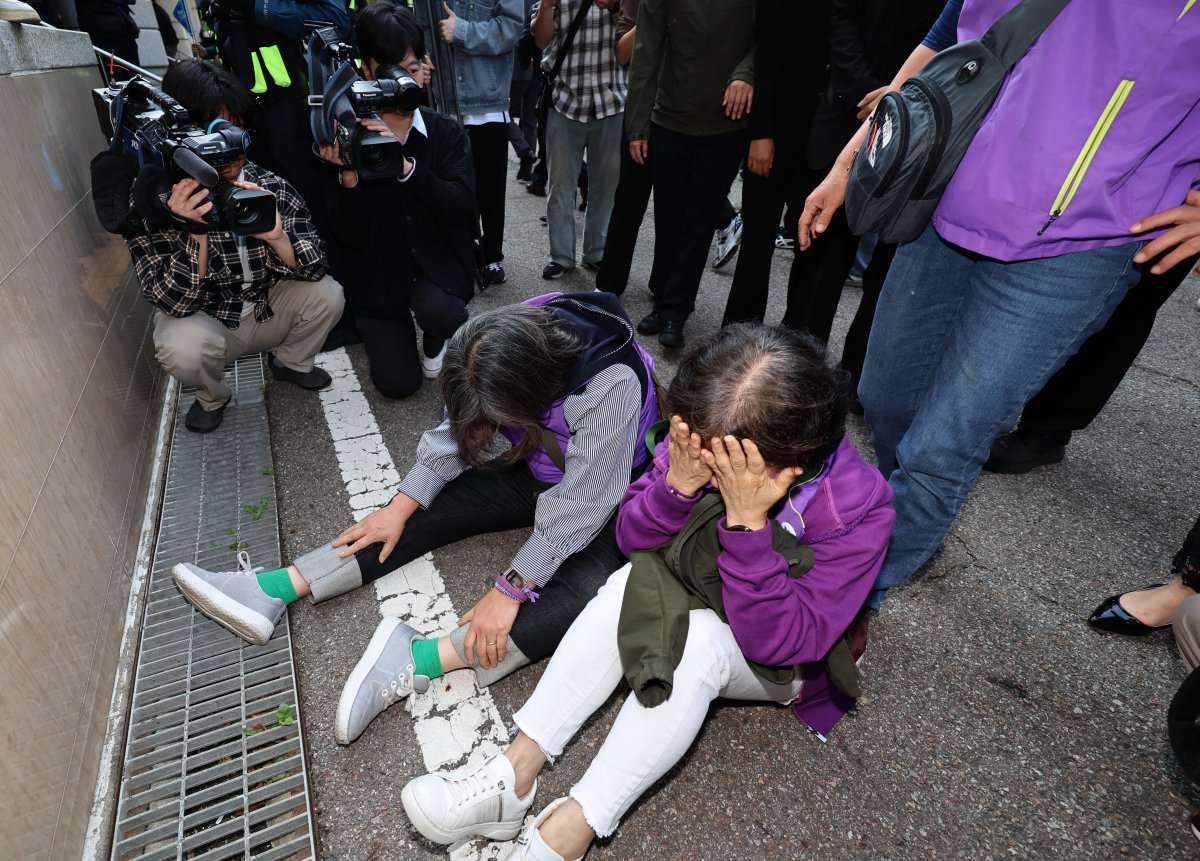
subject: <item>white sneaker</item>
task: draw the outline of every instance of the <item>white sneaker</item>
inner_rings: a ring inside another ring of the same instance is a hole
[[[442,368],[448,344],[448,341],[443,343],[442,347],[438,354],[434,357],[427,357],[422,349],[421,353],[422,375],[427,379],[434,379],[439,376]]]
[[[284,601],[267,595],[259,585],[247,553],[240,550],[238,557],[241,570],[234,572],[211,572],[189,563],[179,563],[172,568],[174,581],[181,592],[200,612],[245,640],[256,645],[263,645],[268,642],[286,607]]]
[[[537,790],[537,781],[524,799],[518,798],[515,792],[516,776],[510,761],[501,752],[473,769],[447,773],[428,774],[410,781],[402,790],[402,803],[411,823],[426,838],[438,844],[447,845],[468,837],[477,836],[502,841],[516,837]]]
[[[416,674],[412,652],[412,641],[424,636],[397,618],[385,617],[378,625],[365,651],[346,681],[335,712],[335,739],[338,744],[347,745],[353,742],[376,717],[392,705],[405,699],[415,691],[425,693],[431,681],[427,676]]]
[[[29,5],[18,0],[0,0],[0,20],[16,23],[39,23],[41,19],[36,10]]]
[[[732,260],[736,254],[742,240],[743,226],[742,216],[739,211],[727,226],[716,231],[716,247],[712,264],[713,269],[719,270]]]
[[[521,836],[513,850],[503,861],[569,861],[554,850],[541,838],[538,828],[558,807],[567,802],[569,798],[563,797],[554,801],[545,808],[530,825]],[[582,856],[574,861],[582,861]]]

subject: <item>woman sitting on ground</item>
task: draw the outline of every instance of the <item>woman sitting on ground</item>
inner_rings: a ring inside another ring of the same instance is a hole
[[[470,319],[450,338],[439,383],[447,418],[420,438],[416,461],[390,503],[287,567],[248,576],[235,572],[211,572],[183,562],[172,569],[177,586],[200,611],[252,643],[266,644],[289,602],[305,597],[317,604],[380,578],[432,550],[472,536],[533,525],[531,536],[450,635],[430,639],[395,617],[383,619],[343,689],[336,711],[335,738],[342,745],[354,741],[377,715],[447,671],[470,666],[483,686],[551,654],[574,619],[624,559],[615,542],[615,510],[631,479],[649,459],[641,440],[659,416],[651,358],[635,343],[632,326],[615,296],[604,293],[544,295]],[[513,444],[506,455],[494,458],[497,429]]]
[[[715,697],[789,704],[808,725],[826,731],[853,702],[845,677],[856,673],[845,635],[854,626],[884,558],[894,518],[889,487],[875,468],[865,463],[843,432],[847,398],[842,373],[827,366],[816,343],[789,328],[742,324],[724,328],[685,359],[669,389],[671,428],[647,472],[628,488],[617,517],[617,541],[632,563],[616,571],[568,631],[530,699],[513,717],[520,731],[509,748],[471,771],[422,776],[407,784],[401,797],[412,824],[429,839],[446,844],[475,835],[506,840],[516,836],[533,801],[537,775],[548,759],[558,756],[590,715],[607,700],[625,675],[633,688],[602,747],[569,797],[548,804],[530,827],[509,859],[579,859],[595,838],[609,836],[632,804],[687,753]]]

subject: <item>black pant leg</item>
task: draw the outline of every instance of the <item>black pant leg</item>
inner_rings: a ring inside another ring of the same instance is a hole
[[[690,136],[671,131],[652,123],[650,134],[650,155],[656,200],[655,215],[656,232],[666,229],[668,237],[667,255],[660,260],[657,242],[655,265],[664,279],[655,298],[655,309],[664,321],[683,321],[691,314],[713,237],[727,199],[728,191],[742,159],[746,135],[740,131],[708,136]]]
[[[444,341],[450,338],[467,320],[469,316],[465,303],[462,299],[443,290],[423,273],[419,272],[412,287],[410,306],[416,319],[423,332],[433,338]]]
[[[627,561],[616,545],[615,514],[591,543],[564,561],[550,581],[539,592],[539,601],[522,605],[509,635],[521,651],[532,663],[552,654],[575,619],[612,574]]]
[[[795,165],[790,158],[780,158],[779,155],[767,178],[748,172],[743,175],[742,204],[743,236],[733,279],[723,318],[722,325],[744,321],[763,322],[768,304],[772,258],[775,251],[774,243]]]
[[[824,342],[828,340],[844,284],[852,266],[857,247],[857,238],[850,232],[843,209],[839,208],[825,231],[807,251],[801,252],[797,246],[789,278],[787,306],[783,320],[784,324],[796,329],[805,329]],[[808,180],[809,189],[813,188],[823,178],[811,173]]]
[[[383,397],[399,399],[408,397],[418,391],[423,380],[417,352],[415,328],[411,317],[406,314],[399,319],[394,320],[357,316],[356,321],[368,358],[372,383]]]
[[[840,365],[852,375],[855,388],[860,379],[877,303],[897,248],[895,244],[879,242],[868,266],[863,275],[862,295],[857,311],[845,338]]]
[[[537,498],[548,486],[534,478],[523,461],[517,464],[468,470],[446,485],[427,509],[420,509],[413,514],[393,551],[383,563],[378,560],[382,544],[371,545],[356,554],[364,584],[376,580],[432,550],[474,536],[533,525]]]
[[[504,209],[508,165],[507,156],[508,134],[507,124],[498,122],[467,127],[475,167],[476,199],[482,226],[482,244],[484,264],[503,261]]]
[[[621,295],[627,287],[638,236],[648,205],[652,188],[652,179],[649,167],[637,164],[629,153],[628,144],[622,141],[620,173],[609,223],[603,259],[596,277],[596,285],[599,290]]]
[[[1126,295],[1102,329],[1091,336],[1025,407],[1020,422],[1022,428],[1049,431],[1075,431],[1085,429],[1101,411],[1136,359],[1152,330],[1158,310],[1187,277],[1198,260],[1194,258],[1177,265],[1161,275],[1153,275],[1146,266],[1139,281]]]

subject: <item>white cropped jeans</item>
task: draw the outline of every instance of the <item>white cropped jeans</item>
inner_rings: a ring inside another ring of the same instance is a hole
[[[774,685],[762,679],[747,664],[729,626],[711,610],[691,610],[685,652],[675,673],[671,698],[655,708],[644,708],[632,694],[627,698],[607,738],[583,777],[569,793],[581,805],[586,821],[599,837],[611,835],[630,806],[684,755],[697,736],[712,701],[717,697],[787,704],[797,697],[802,683],[799,678],[789,685]],[[528,702],[513,716],[517,727],[538,744],[546,756],[557,758],[588,717],[607,700],[623,677],[617,645],[617,627],[629,564],[614,573],[568,630]]]

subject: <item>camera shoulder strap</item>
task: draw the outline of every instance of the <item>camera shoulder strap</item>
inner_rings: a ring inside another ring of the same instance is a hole
[[[579,9],[571,21],[563,42],[556,55],[555,61],[551,69],[546,75],[545,86],[551,86],[559,75],[578,31],[582,25],[590,10],[594,0],[583,0]],[[544,3],[550,0],[543,0]]]

